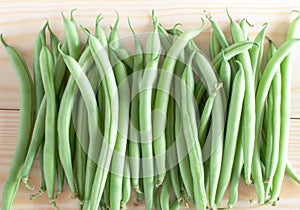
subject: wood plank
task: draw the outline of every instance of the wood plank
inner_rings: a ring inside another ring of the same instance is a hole
[[[0,197],[2,194],[4,182],[14,153],[16,143],[19,111],[0,110]],[[30,174],[29,183],[35,186],[37,188],[32,192],[25,188],[21,185],[20,189],[18,190],[13,209],[52,209],[48,202],[46,194],[33,201],[29,200],[29,194],[37,192],[40,184],[40,170],[38,161],[36,161]],[[300,185],[296,184],[292,179],[286,176],[282,189],[280,201],[276,209],[293,209],[300,208]],[[291,122],[291,127],[289,151],[289,158],[299,175],[300,173],[300,120],[293,120]],[[257,206],[249,203],[250,198],[256,199],[255,191],[253,186],[246,186],[241,180],[239,201],[234,209],[256,209]],[[76,201],[70,198],[71,193],[67,186],[65,190],[58,198],[57,202],[62,209],[76,209]],[[134,201],[134,197],[133,195],[130,202],[128,205],[128,209],[140,210],[145,208],[142,202],[138,207],[133,206]],[[269,206],[260,207],[257,209],[269,209]],[[228,191],[223,203],[226,204],[226,199],[228,196]],[[1,207],[1,200],[0,205]]]
[[[121,36],[126,38],[130,33],[127,24],[127,15],[131,18],[132,23],[138,33],[150,32],[151,28],[151,9],[155,9],[161,23],[166,27],[170,27],[179,22],[183,24],[183,28],[199,27],[200,23],[200,18],[205,16],[204,10],[212,14],[214,19],[219,22],[227,35],[229,35],[229,26],[225,11],[227,5],[234,19],[239,20],[246,16],[255,27],[249,29],[251,36],[258,32],[264,22],[270,22],[268,36],[274,40],[277,45],[283,42],[290,20],[296,15],[289,15],[290,11],[298,8],[297,1],[292,0],[286,1],[281,0],[275,2],[270,0],[262,1],[244,1],[230,2],[223,0],[215,0],[206,2],[181,0],[153,1],[105,1],[101,0],[85,1],[29,1],[16,0],[12,1],[0,1],[0,32],[3,33],[6,41],[20,50],[32,71],[33,55],[33,46],[37,33],[48,18],[52,28],[62,39],[63,35],[63,26],[60,12],[64,11],[67,15],[74,7],[79,9],[74,13],[79,26],[81,24],[93,30],[95,17],[101,11],[104,17],[103,24],[104,29],[108,32],[110,26],[115,20],[115,9],[119,12],[121,19],[119,29]],[[0,75],[0,108],[11,109],[19,108],[19,92],[17,79],[3,47],[0,47],[0,60],[2,69]],[[297,68],[300,62],[297,58],[294,63],[292,85],[292,118],[300,118],[300,74]],[[196,40],[203,51],[207,53],[209,36],[211,29],[208,22],[206,28],[203,32]],[[300,48],[298,47],[296,55],[300,56]],[[83,41],[86,39],[84,34],[80,32]]]

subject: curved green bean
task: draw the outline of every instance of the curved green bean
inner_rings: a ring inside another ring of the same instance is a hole
[[[115,106],[119,104],[119,99],[117,87],[111,64],[110,63],[107,52],[106,52],[98,39],[90,34],[89,35],[89,43],[93,57],[99,72],[101,80],[104,84],[107,90],[107,94],[106,96],[107,102],[106,106],[107,108],[113,116],[107,116],[111,119],[109,124],[107,124],[106,131],[104,134],[104,138],[102,146],[98,160],[98,164],[103,164],[97,168],[94,180],[92,187],[92,191],[87,193],[85,197],[86,203],[86,209],[93,209],[97,208],[100,202],[104,187],[105,181],[106,183],[108,173],[107,168],[111,162],[112,157],[112,153],[111,148],[114,148],[116,141],[117,133],[117,129],[114,127],[118,124],[118,120],[119,106]]]
[[[131,121],[130,125],[129,148],[130,166],[131,174],[131,178],[134,189],[137,193],[141,193],[139,183],[140,161],[140,142],[139,123],[139,119],[138,115],[139,111],[139,83],[141,80],[142,74],[140,70],[144,70],[144,58],[142,45],[135,32],[128,18],[128,23],[134,37],[134,63],[132,79],[131,90],[131,99],[132,97],[130,112],[130,117]]]
[[[245,176],[244,174],[246,184],[251,184],[251,179],[252,159],[254,151],[255,134],[255,99],[254,80],[251,62],[249,53],[247,51],[237,55],[238,59],[242,64],[245,72],[245,86],[246,84],[244,100],[245,102],[243,106],[243,120],[245,120],[243,131],[245,136],[243,146],[245,158],[244,156],[244,170]],[[227,14],[230,20],[230,25],[232,38],[234,42],[245,41],[245,36],[241,28],[232,18],[227,11]]]
[[[123,62],[118,59],[115,53],[121,46],[119,35],[117,30],[118,22],[119,16],[110,34],[109,39],[109,51],[108,51],[116,79],[118,87],[119,103],[119,109],[118,132],[114,149],[114,153],[112,159],[111,167],[110,184],[110,209],[115,210],[119,210],[122,198],[122,186],[124,170],[125,158],[126,154],[127,140],[129,124],[129,117],[130,95],[130,89],[128,80],[127,75],[126,68]]]
[[[155,98],[154,109],[157,110],[154,114],[153,119],[153,136],[154,140],[153,144],[156,164],[158,173],[158,180],[157,186],[160,186],[162,184],[165,174],[166,167],[165,166],[165,153],[166,149],[165,136],[164,132],[161,133],[162,128],[164,128],[166,124],[166,121],[161,119],[163,113],[166,116],[169,99],[169,95],[172,78],[173,73],[175,68],[176,60],[181,52],[187,44],[187,43],[201,32],[203,28],[203,26],[199,29],[191,29],[184,32],[177,39],[173,44],[167,54],[162,66],[162,71],[159,77],[158,82],[156,89],[156,94]]]
[[[182,76],[181,85],[181,99],[182,97],[181,103],[183,123],[183,132],[186,140],[186,144],[191,146],[190,150],[188,154],[190,160],[192,177],[194,188],[195,201],[196,209],[200,210],[206,208],[206,195],[204,181],[204,172],[200,144],[198,138],[196,118],[196,114],[194,102],[193,100],[194,96],[194,81],[193,72],[191,68],[191,63],[196,52],[195,50],[187,62],[187,66],[184,71]]]
[[[54,200],[54,194],[56,178],[56,156],[55,154],[57,142],[56,136],[57,136],[56,124],[57,116],[57,111],[56,96],[54,84],[53,65],[54,67],[53,61],[54,63],[51,53],[44,43],[42,47],[39,60],[40,62],[41,73],[47,104],[45,120],[45,139],[43,155],[44,157],[43,169],[45,174],[47,174],[45,177],[45,181],[47,189],[47,194],[51,204],[56,208],[56,204]]]
[[[241,118],[243,104],[244,100],[245,86],[244,70],[241,63],[238,63],[241,69],[237,73],[234,79],[231,96],[229,97],[231,98],[229,106],[229,110],[226,128],[226,132],[225,136],[222,163],[220,175],[215,202],[217,207],[219,206],[221,202],[230,180],[232,169],[234,162],[234,157],[237,143],[239,126]]]
[[[284,59],[281,65],[282,69],[281,70],[282,81],[281,96],[281,104],[280,117],[281,115],[280,124],[280,144],[279,142],[280,147],[278,159],[278,163],[273,182],[273,186],[271,195],[270,202],[276,202],[279,195],[283,180],[286,167],[286,163],[288,151],[288,146],[290,123],[290,101],[291,97],[290,93],[291,79],[292,63],[291,56],[286,56],[290,53],[284,54],[283,52]],[[297,36],[299,31],[300,24],[300,16],[293,20],[290,26],[286,39],[288,44],[291,41],[293,44],[293,38]],[[286,45],[284,43],[278,50],[278,51]]]
[[[9,58],[16,73],[18,78],[20,89],[20,115],[18,133],[18,137],[15,155],[14,155],[4,186],[2,194],[2,210],[10,210],[15,196],[18,188],[21,177],[22,166],[25,160],[30,141],[33,126],[34,108],[34,99],[35,101],[33,83],[26,63],[20,53],[15,49],[7,44],[4,40],[1,33],[0,39],[5,48]]]

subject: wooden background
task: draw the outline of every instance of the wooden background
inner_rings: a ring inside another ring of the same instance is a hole
[[[270,26],[267,33],[278,45],[283,42],[292,16],[288,13],[294,9],[300,9],[299,1],[284,0],[276,1],[267,0],[253,1],[238,1],[232,2],[219,0],[205,1],[168,0],[164,1],[100,1],[23,1],[13,0],[11,1],[0,1],[0,31],[8,43],[19,49],[32,69],[33,57],[33,44],[37,34],[45,22],[46,18],[50,21],[51,28],[62,38],[63,34],[63,25],[60,12],[64,12],[67,16],[72,9],[77,8],[75,15],[77,22],[93,30],[96,16],[99,12],[103,13],[104,18],[102,26],[108,31],[109,27],[115,20],[115,9],[119,12],[121,19],[119,30],[123,37],[130,33],[127,24],[127,16],[129,16],[136,31],[140,33],[151,30],[151,9],[155,9],[160,22],[166,27],[170,27],[179,22],[183,24],[183,28],[196,27],[200,25],[200,18],[205,16],[205,10],[211,13],[214,19],[218,21],[227,34],[229,26],[225,11],[227,5],[234,19],[239,20],[245,16],[255,27],[250,30],[250,34],[255,34],[261,27],[264,22],[269,22]],[[4,47],[0,46],[0,192],[1,198],[4,183],[15,149],[17,134],[19,111],[19,90],[16,76],[8,60]],[[291,127],[289,157],[297,172],[300,173],[300,72],[299,65],[300,51],[296,49],[292,83]],[[272,209],[300,209],[300,186],[286,176],[283,187],[279,204]],[[45,195],[33,201],[28,200],[30,192],[21,186],[17,194],[13,209],[52,209]],[[256,198],[254,188],[240,184],[240,197],[238,203],[234,209],[269,209],[272,207],[259,207],[248,202],[250,198]],[[70,193],[67,188],[64,193],[58,197],[57,201],[61,209],[76,209],[76,202],[70,199]],[[197,41],[202,50],[207,52],[208,40],[211,29],[208,23],[206,28]],[[39,167],[36,162],[30,177],[30,182],[39,188]],[[129,209],[145,209],[142,205],[138,207],[129,204]],[[86,39],[83,33],[81,33],[82,40]]]

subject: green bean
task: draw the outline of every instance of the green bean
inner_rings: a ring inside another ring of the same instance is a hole
[[[111,173],[108,173],[107,179],[105,183],[103,194],[102,198],[103,197],[104,204],[106,208],[106,209],[110,209],[110,190],[111,192],[110,188],[111,182],[110,176],[111,178]]]
[[[35,97],[36,113],[38,112],[40,105],[44,96],[44,88],[42,83],[41,72],[40,68],[39,57],[42,47],[42,40],[44,41],[46,40],[45,36],[45,32],[47,25],[48,27],[48,22],[46,22],[42,29],[39,33],[34,44],[34,68],[33,66],[34,79]]]
[[[39,58],[40,53],[42,46],[42,41],[43,39],[45,43],[45,30],[48,24],[48,22],[47,22],[39,33],[39,34],[35,42],[34,49],[34,69],[35,103],[35,107],[36,113],[38,113],[44,94],[44,90],[42,82],[40,69]],[[27,183],[29,173],[35,158],[38,151],[42,151],[41,145],[41,141],[31,141],[22,170],[22,181],[25,186],[29,189],[33,189],[34,188]],[[40,122],[41,118],[45,118],[45,112],[42,113],[44,114],[38,115],[36,121]],[[43,163],[41,162],[42,158],[42,154],[43,153],[39,152],[40,159],[40,164],[42,168]],[[41,136],[37,138],[40,140],[43,139],[44,133],[43,131],[42,133],[38,133]],[[41,175],[42,183],[44,178],[44,177],[42,172]],[[42,126],[41,123],[38,123],[37,126]],[[33,134],[38,134],[34,132],[33,130]]]
[[[265,181],[268,182],[268,181],[270,174],[270,165],[272,157],[272,152],[274,140],[274,138],[273,133],[274,135],[273,126],[274,122],[273,122],[272,118],[276,116],[273,116],[274,111],[273,111],[275,107],[274,108],[273,97],[273,90],[272,85],[273,87],[273,81],[269,92],[266,104],[267,104],[267,110],[264,111],[267,112],[267,121],[268,121],[267,125],[266,136],[263,143],[265,143],[265,150],[261,148],[261,149],[265,154],[264,153],[265,158],[263,159],[265,163],[266,167]]]
[[[267,187],[266,192],[266,196],[268,196],[272,183],[273,177],[275,173],[277,167],[279,150],[280,127],[280,115],[281,93],[281,77],[280,68],[278,65],[278,69],[277,72],[274,77],[271,86],[270,93],[273,101],[271,102],[271,106],[274,105],[271,108],[272,112],[271,115],[271,119],[272,120],[268,121],[268,126],[272,128],[271,131],[271,142],[269,141],[267,142],[266,149],[266,155],[272,156],[271,157],[271,159],[266,159],[266,180],[268,184]],[[271,53],[274,54],[276,50],[275,46],[271,44],[270,47]],[[271,155],[267,154],[271,152]],[[268,141],[268,137],[267,135],[267,139]]]
[[[242,110],[244,98],[245,89],[245,85],[244,70],[242,64],[238,62],[240,69],[237,73],[234,79],[231,96],[229,97],[231,98],[229,106],[229,110],[226,128],[226,132],[225,136],[223,154],[221,170],[218,185],[216,197],[216,206],[218,207],[221,202],[230,180],[231,175],[234,162],[234,156],[236,152],[236,148],[238,137],[238,133]]]
[[[216,22],[210,18],[209,19],[212,28],[214,32],[215,30],[215,35],[219,43],[219,44],[223,50],[224,50],[229,47],[228,41],[227,40],[222,30]],[[230,59],[229,62],[232,72],[232,73],[234,76],[237,70],[237,66],[235,60],[236,59]]]
[[[255,143],[256,147],[255,150],[255,154],[253,158],[253,170],[255,170],[260,171],[258,166],[260,158],[259,157],[259,134],[261,129],[262,123],[262,113],[264,105],[265,100],[271,84],[273,78],[276,72],[277,68],[277,67],[282,61],[291,51],[293,47],[300,40],[292,39],[287,41],[277,50],[277,51],[267,64],[258,86],[255,103],[256,103],[256,131],[255,133],[257,142]],[[261,173],[254,172],[253,176],[257,176],[257,183],[261,183],[262,181]],[[279,139],[282,139],[282,134],[280,134],[281,138]],[[263,200],[261,196],[261,201]],[[283,142],[281,141],[280,145]],[[282,85],[284,85],[283,83],[282,81]],[[282,93],[282,97],[284,97],[283,95]],[[282,77],[284,77],[283,74]]]
[[[145,69],[142,77],[141,86],[139,92],[139,123],[141,135],[140,137],[141,141],[142,161],[143,182],[146,206],[146,209],[148,210],[152,209],[153,203],[154,183],[154,167],[153,156],[152,139],[153,141],[152,132],[152,128],[151,101],[153,92],[152,88],[156,81],[158,72],[158,67],[160,52],[160,43],[157,31],[158,29],[158,23],[156,19],[154,19],[153,24],[153,30],[149,37],[147,41],[145,52],[151,53],[145,57]]]
[[[254,180],[257,180],[256,183],[261,188],[262,182],[261,171],[258,167],[260,166],[259,149],[259,139],[260,141],[259,135],[261,130],[262,124],[262,113],[264,105],[265,100],[271,84],[273,78],[276,73],[277,67],[290,52],[295,44],[300,41],[295,39],[290,39],[283,44],[276,52],[267,64],[258,86],[255,103],[256,103],[256,131],[255,133],[256,137],[255,150],[253,158],[253,164],[255,171],[253,171],[253,176]],[[261,203],[263,200],[263,195],[260,195],[262,189],[259,188],[258,196],[262,196],[260,198]],[[278,178],[275,172],[274,182]],[[282,87],[284,86],[283,81],[285,79],[282,79]],[[281,140],[280,144],[284,144]],[[282,134],[280,134],[281,138],[282,141]],[[283,151],[280,149],[279,153]],[[283,154],[279,154],[279,158],[280,156]],[[282,92],[282,97],[284,97],[283,94]],[[284,78],[284,75],[281,76]]]
[[[178,158],[177,156],[178,161],[179,169],[183,184],[185,186],[188,197],[191,201],[193,203],[195,203],[194,193],[194,189],[191,171],[190,164],[189,156],[187,154],[188,152],[185,138],[183,133],[182,126],[183,121],[182,123],[181,109],[177,106],[175,106],[175,135],[176,143],[175,141],[177,152]],[[177,103],[181,103],[180,85],[179,82],[175,82],[175,95],[176,101]]]
[[[160,205],[162,210],[169,210],[170,208],[169,203],[171,187],[171,181],[169,172],[167,172],[165,178],[164,183],[162,185],[161,191],[159,196],[160,198]]]
[[[286,163],[288,150],[288,146],[290,123],[290,99],[291,97],[290,92],[291,80],[292,60],[290,55],[284,53],[280,55],[286,57],[281,65],[282,86],[281,91],[281,102],[280,117],[281,115],[280,124],[280,137],[278,163],[273,182],[273,186],[271,195],[270,202],[276,202],[279,195],[286,167]],[[293,43],[293,38],[298,34],[300,23],[299,25],[300,17],[299,15],[297,18],[293,20],[289,28],[288,33],[286,39],[288,44],[291,40]],[[286,45],[284,44],[276,51],[279,52],[281,47],[282,48]],[[276,52],[274,56],[275,58]]]
[[[79,35],[76,28],[77,27],[76,22],[75,23],[73,16],[73,12],[76,10],[72,10],[70,16],[70,20],[65,17],[63,13],[62,14],[63,19],[66,33],[66,40],[68,47],[68,48],[70,55],[71,56],[76,60],[78,60],[80,56],[81,52],[80,45],[80,40]],[[72,37],[73,38],[68,38],[68,37]]]
[[[34,106],[34,99],[35,101],[33,83],[26,63],[20,53],[15,49],[7,44],[4,40],[1,33],[0,39],[5,48],[8,55],[10,61],[13,67],[18,78],[20,90],[20,115],[18,133],[18,138],[17,142],[16,151],[9,170],[4,186],[2,194],[2,209],[7,210],[11,209],[12,204],[18,188],[20,179],[21,179],[22,167],[25,160],[30,141],[33,126]]]
[[[111,148],[114,148],[116,142],[117,132],[115,125],[118,124],[118,118],[119,108],[114,104],[119,104],[119,100],[117,87],[111,64],[110,64],[108,56],[106,52],[98,39],[90,34],[89,34],[89,42],[90,48],[101,78],[101,82],[103,82],[105,87],[107,91],[106,95],[107,103],[106,107],[113,116],[108,116],[110,120],[109,124],[106,124],[106,132],[104,132],[104,138],[99,158],[98,159],[98,164],[106,164],[98,167],[97,168],[92,188],[92,191],[87,193],[85,197],[86,203],[86,209],[96,209],[99,205],[104,188],[104,185],[107,178],[108,173],[107,168],[111,162],[112,157],[112,153]]]
[[[222,30],[216,22],[211,18],[209,18],[210,24],[211,22],[211,26],[213,30],[214,32],[215,30],[215,35],[222,49],[224,49],[228,47],[229,47],[228,41],[227,40],[223,32],[222,31]]]
[[[70,149],[69,137],[70,139],[69,129],[71,121],[73,107],[75,102],[75,97],[78,90],[76,87],[76,82],[74,77],[70,75],[70,77],[63,95],[58,113],[58,136],[59,142],[58,140],[59,155],[62,165],[64,169],[67,180],[68,180],[69,186],[74,197],[76,197],[77,192],[76,192],[74,179],[72,166],[71,147]],[[82,67],[84,73],[88,72],[92,66],[93,62],[92,56],[89,48],[86,48],[81,57],[79,62]],[[86,139],[81,139],[83,144]],[[76,94],[74,93],[76,88]]]
[[[176,200],[174,200],[170,207],[170,210],[179,210],[180,208],[180,203]]]
[[[202,98],[203,100],[203,95],[205,94],[206,88],[203,83],[203,82],[199,80],[196,85],[195,90],[195,94],[194,92],[196,102],[198,105],[199,106],[201,102]]]
[[[228,204],[227,204],[229,209],[230,209],[236,204],[238,197],[238,190],[240,179],[241,173],[242,175],[243,163],[244,163],[243,158],[243,150],[242,146],[243,142],[242,127],[243,120],[241,120],[241,124],[239,125],[239,129],[237,143],[236,150],[235,154],[233,167],[232,169],[232,173],[230,178],[229,197]]]
[[[161,188],[156,188],[158,187],[154,188],[153,195],[153,206],[155,210],[161,210],[160,201],[160,194]],[[157,177],[155,177],[154,182],[155,183],[157,183]],[[146,197],[145,199],[147,199]]]
[[[79,97],[77,116],[75,121],[73,118],[73,122],[76,124],[77,128],[76,129],[78,138],[77,139],[76,145],[76,149],[79,154],[75,154],[76,161],[76,165],[75,172],[79,176],[75,176],[79,198],[79,205],[81,200],[85,199],[84,198],[84,194],[86,175],[86,164],[87,158],[86,153],[88,150],[88,142],[86,142],[86,139],[88,139],[88,125],[87,127],[88,121],[87,123],[88,118],[85,105],[84,106],[84,101],[80,95],[79,93]],[[99,85],[99,75],[95,65],[93,65],[89,70],[87,73],[87,78],[89,79],[91,86],[93,89],[95,94],[98,89]],[[75,95],[77,92],[77,88],[74,92]],[[83,65],[83,72],[85,72],[85,70]],[[101,122],[100,116],[99,118],[99,122]],[[81,59],[80,57],[79,64]],[[91,54],[88,55],[91,56]],[[88,49],[87,47],[86,50]]]
[[[122,196],[121,205],[121,209],[126,209],[126,204],[129,202],[131,194],[131,189],[130,174],[130,170],[129,161],[126,157],[124,168],[124,172],[122,188]],[[127,149],[127,154],[128,152],[128,147]]]
[[[182,100],[181,100],[183,123],[183,132],[186,140],[186,144],[191,146],[190,150],[188,154],[189,156],[191,166],[192,164],[191,170],[194,189],[195,200],[196,208],[200,210],[206,208],[206,195],[204,183],[204,175],[203,164],[201,154],[201,150],[197,132],[196,116],[195,107],[193,103],[194,89],[194,82],[193,73],[191,67],[192,60],[196,52],[195,50],[187,62],[187,66],[182,76],[181,85],[181,96]]]
[[[45,128],[44,125],[45,120],[46,104],[46,97],[44,96],[43,100],[42,100],[40,108],[37,114],[37,120],[34,126],[34,128],[32,138],[32,142],[38,142],[34,144],[41,144],[40,149],[39,147],[39,152],[40,164],[43,160],[43,142],[42,142]],[[55,63],[54,70],[55,74],[54,75],[55,89],[56,95],[57,95],[60,89],[65,73],[66,67],[61,55],[59,55]],[[69,39],[70,39],[69,43],[71,44],[73,43],[72,39],[77,37],[79,36],[74,35],[73,37],[73,34],[77,33],[76,28],[72,27],[71,27],[65,24],[66,31],[67,35],[66,34],[64,40]],[[42,174],[42,183],[40,190],[36,195],[31,195],[31,199],[38,197],[45,191],[46,187],[43,178],[43,171]],[[30,153],[35,153],[35,147],[32,147],[32,148],[28,154],[30,158],[27,162],[28,166],[24,167],[25,168],[30,167],[30,168],[33,163],[34,159],[34,157],[30,157]],[[67,45],[65,40],[62,45],[62,49],[63,51],[67,51]],[[27,176],[30,170],[31,169],[26,169],[24,173],[23,174],[23,178]],[[41,164],[41,167],[43,167],[43,164]]]
[[[221,47],[217,39],[216,32],[214,31],[212,31],[210,38],[209,46],[210,58],[211,60],[214,59],[217,54],[220,53],[221,49]]]
[[[58,49],[58,45],[60,42],[58,38],[53,32],[48,23],[48,29],[50,33],[50,41],[51,51],[54,63],[56,62],[59,55]],[[57,161],[56,165],[57,169],[56,168],[57,173],[57,177],[58,189],[57,196],[62,193],[64,185],[64,179],[65,177],[62,165],[59,158],[57,158],[56,161]],[[62,97],[65,86],[66,82],[67,84],[67,80],[66,78],[63,82],[62,86],[60,88],[58,95],[58,101],[60,101]],[[54,155],[58,155],[58,147],[56,147],[56,154]],[[75,133],[74,129],[73,128],[73,133]],[[71,153],[74,154],[74,151]],[[45,41],[45,38],[44,39]]]
[[[217,182],[219,175],[221,167],[222,149],[222,145],[225,120],[224,116],[225,110],[225,106],[226,102],[222,100],[224,100],[224,90],[220,89],[220,85],[217,80],[215,74],[210,65],[204,56],[197,50],[196,56],[194,60],[195,66],[199,66],[199,68],[195,68],[198,75],[202,75],[206,84],[208,93],[213,95],[216,94],[216,96],[212,111],[212,124],[210,130],[214,131],[211,136],[212,140],[212,144],[211,146],[212,150],[210,154],[210,171],[209,175],[210,177],[209,181],[210,185],[210,193],[213,193],[209,196],[211,199],[211,205],[214,198],[214,194],[216,190],[217,186]],[[190,47],[196,49],[194,43],[190,43]],[[204,154],[203,160],[206,160],[208,154]],[[205,148],[202,149],[205,151]]]
[[[254,80],[255,90],[257,89],[259,77],[261,73],[262,64],[262,60],[264,47],[264,40],[266,32],[268,25],[269,24],[265,23],[264,22],[262,30],[258,33],[254,40],[254,42],[258,44],[258,47],[254,47],[249,50],[249,52],[251,59],[252,69],[253,67]]]
[[[174,89],[175,111],[174,127],[175,131],[175,142],[174,142],[176,147],[177,159],[179,171],[179,176],[182,180],[182,185],[181,183],[180,187],[185,186],[187,196],[193,204],[194,202],[195,204],[194,193],[192,175],[191,173],[190,164],[189,158],[187,154],[188,152],[186,143],[182,128],[182,120],[180,104],[181,104],[180,83],[177,78],[181,78],[181,76],[184,70],[185,66],[184,62],[177,61],[176,67],[175,68]],[[185,55],[183,50],[179,56],[183,61],[185,56]],[[182,195],[184,193],[181,193],[180,199],[184,199]]]
[[[212,114],[212,125],[210,130],[213,130],[211,138],[212,142],[211,150],[210,154],[206,154],[208,149],[204,147],[201,151],[204,151],[203,158],[204,162],[208,157],[209,155],[210,159],[210,186],[210,192],[213,194],[209,196],[212,204],[213,197],[217,187],[217,182],[221,168],[222,148],[223,135],[225,120],[225,108],[224,93],[223,89],[221,89],[214,71],[204,55],[200,53],[198,48],[195,43],[191,41],[188,45],[188,49],[187,50],[189,54],[192,54],[194,50],[197,50],[196,56],[193,62],[197,74],[202,76],[206,85],[209,94],[216,94],[215,102],[213,107]],[[180,34],[182,32],[178,31],[176,32]]]
[[[165,152],[166,148],[165,139],[165,133],[161,133],[161,129],[165,127],[166,121],[161,119],[161,114],[166,115],[166,112],[169,99],[169,95],[172,78],[172,76],[176,62],[176,60],[183,48],[187,45],[188,41],[195,37],[203,30],[203,26],[199,29],[191,29],[184,32],[182,34],[173,44],[167,54],[162,66],[162,72],[160,76],[158,81],[156,94],[155,98],[154,109],[159,111],[154,112],[153,123],[153,134],[154,140],[153,144],[155,157],[158,173],[158,180],[157,186],[160,186],[162,184],[165,174]]]
[[[238,59],[242,64],[245,72],[245,86],[246,84],[244,100],[245,102],[243,106],[243,116],[244,114],[243,120],[248,123],[243,124],[244,126],[243,131],[245,136],[243,145],[244,153],[244,165],[245,181],[248,186],[251,182],[251,174],[252,160],[254,148],[255,134],[254,136],[255,130],[255,99],[254,80],[251,63],[250,57],[248,52],[244,52],[237,55]],[[230,20],[230,25],[232,38],[234,42],[244,41],[245,39],[243,32],[241,28],[232,18],[227,11],[227,14]]]
[[[131,178],[134,189],[137,193],[141,193],[139,183],[140,161],[140,157],[141,153],[140,148],[139,119],[138,115],[139,111],[139,81],[141,81],[142,74],[140,70],[144,69],[144,61],[143,50],[142,45],[135,32],[128,18],[128,23],[134,37],[134,45],[135,49],[134,54],[134,63],[132,79],[131,96],[132,100],[131,103],[130,114],[131,124],[130,122],[129,150],[130,162]]]
[[[221,82],[222,81],[225,94],[226,99],[229,100],[230,87],[231,81],[231,68],[229,63],[226,59],[224,54],[223,56],[223,60],[220,69],[219,73],[220,77]],[[222,52],[224,52],[223,50]]]
[[[118,87],[119,103],[119,109],[118,132],[111,165],[110,188],[110,208],[112,209],[119,210],[122,197],[122,185],[124,170],[125,156],[126,151],[129,121],[130,92],[129,82],[127,76],[126,68],[122,61],[119,61],[115,53],[119,49],[121,45],[120,40],[117,29],[119,18],[119,16],[110,34],[109,41],[109,56],[112,64]]]
[[[59,38],[57,37],[51,29],[48,23],[48,29],[50,33],[50,46],[52,47],[50,47],[52,55],[54,59],[54,63],[56,62],[58,57],[59,57],[58,45],[60,42]]]
[[[228,60],[236,56],[237,55],[246,51],[253,47],[257,46],[256,43],[255,43],[248,41],[243,41],[239,42],[236,42],[224,49],[224,53],[226,60]],[[218,69],[220,66],[222,62],[223,58],[223,54],[221,51],[211,62],[216,69]]]
[[[42,113],[37,115],[36,122],[36,126],[34,126],[34,127],[31,139],[32,139],[31,143],[30,143],[24,164],[22,170],[22,183],[29,189],[33,190],[33,187],[31,186],[27,183],[29,174],[35,159],[37,151],[38,152],[42,151],[44,150],[40,148],[43,148],[42,140],[44,137],[44,130],[40,128],[43,127],[43,129],[45,125],[40,121],[45,120],[46,112],[42,112]],[[43,159],[42,156],[38,156],[40,157],[40,161]],[[36,132],[36,130],[38,131],[43,130],[43,132]],[[45,99],[42,103],[46,103]],[[41,164],[41,168],[42,166],[44,164]]]
[[[86,173],[85,173],[87,157],[86,153],[88,145],[87,144],[85,139],[88,139],[88,130],[87,123],[88,125],[87,117],[87,113],[86,109],[84,105],[84,101],[80,97],[78,104],[77,114],[76,121],[76,131],[77,135],[76,142],[75,163],[76,161],[75,173],[75,177],[76,185],[78,192],[78,196],[79,200],[84,200],[84,193],[85,179]],[[81,210],[84,206],[79,202],[77,203]]]
[[[102,102],[100,101],[101,106],[98,108],[102,107],[103,110],[101,110],[100,116],[102,112],[103,115],[101,119],[107,119],[107,123],[99,129],[101,130],[101,128],[103,133],[104,131],[104,136],[102,137],[101,135],[100,145],[102,142],[102,138],[107,139],[109,139],[109,132],[111,120],[111,116],[110,109],[109,101],[105,98],[108,94],[107,86],[105,80],[106,79],[101,79],[100,88],[98,91],[98,99],[100,94],[104,95],[100,98],[102,98]],[[95,157],[93,158],[90,156],[88,156],[86,166],[85,188],[84,191],[84,199],[86,202],[90,199],[90,195],[92,190],[96,170],[96,164]],[[98,71],[98,75],[100,72],[100,77],[102,73],[102,66],[101,69],[97,66]],[[91,152],[92,148],[90,147],[89,147]],[[102,122],[99,126],[101,127]],[[99,92],[100,90],[102,92],[100,93]],[[96,156],[99,154],[95,154]],[[103,74],[102,77],[103,78]],[[99,118],[100,121],[100,117]]]
[[[95,38],[96,36],[100,41],[106,51],[108,50],[108,39],[105,32],[101,27],[100,24],[101,19],[102,21],[102,14],[100,13],[96,18],[95,34]]]
[[[172,186],[177,199],[181,199],[180,187],[178,169],[178,165],[176,164],[175,166],[174,162],[178,164],[176,147],[174,146],[175,142],[174,143],[175,137],[175,100],[171,97],[168,107],[167,117],[166,134],[166,140],[167,148],[170,152],[167,157],[167,168],[170,168],[169,174]]]
[[[159,23],[158,28],[158,32],[162,47],[164,51],[165,56],[166,55],[170,48],[172,44],[172,41],[168,34],[168,33]]]
[[[288,159],[287,161],[286,168],[286,172],[293,180],[299,184],[300,184],[300,178],[298,174],[297,176],[297,174],[293,167],[292,166],[292,165]]]
[[[206,132],[209,126],[209,120],[212,112],[213,104],[214,106],[215,95],[210,95],[206,102],[200,118],[198,125],[198,136],[200,143],[201,148],[205,145]]]
[[[89,131],[89,139],[90,137],[89,147],[88,151],[89,159],[97,159],[98,157],[98,150],[100,150],[100,143],[99,138],[101,138],[98,127],[98,117],[99,113],[96,100],[94,91],[90,83],[87,78],[87,77],[82,70],[81,66],[77,63],[75,59],[65,54],[59,49],[60,53],[62,54],[63,58],[79,88],[81,93],[82,93],[83,99],[87,108]]]
[[[245,18],[244,18],[240,21],[239,25],[242,31],[243,35],[243,39],[245,40],[249,40],[248,33],[248,26],[253,27],[253,25],[249,23],[247,19]]]
[[[51,204],[56,208],[56,204],[54,200],[54,195],[56,176],[56,157],[55,152],[57,143],[56,134],[57,107],[56,100],[56,96],[54,84],[53,66],[54,66],[53,62],[53,58],[49,50],[43,42],[43,47],[42,47],[39,60],[40,62],[41,73],[47,104],[45,122],[45,135],[44,152],[43,154],[44,158],[43,169],[45,174],[47,174],[45,177],[45,181],[47,189],[47,193]]]
[[[62,193],[63,191],[64,185],[64,181],[65,175],[59,158],[57,158],[56,161],[56,169],[57,175],[56,173],[57,179],[57,183],[58,187],[57,187],[58,189],[56,197]],[[56,155],[58,154],[56,150],[55,156]]]

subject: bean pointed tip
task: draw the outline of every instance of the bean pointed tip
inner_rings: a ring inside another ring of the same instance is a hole
[[[1,32],[0,36],[0,40],[4,46],[5,47],[9,46],[8,45],[3,38],[3,34]]]

